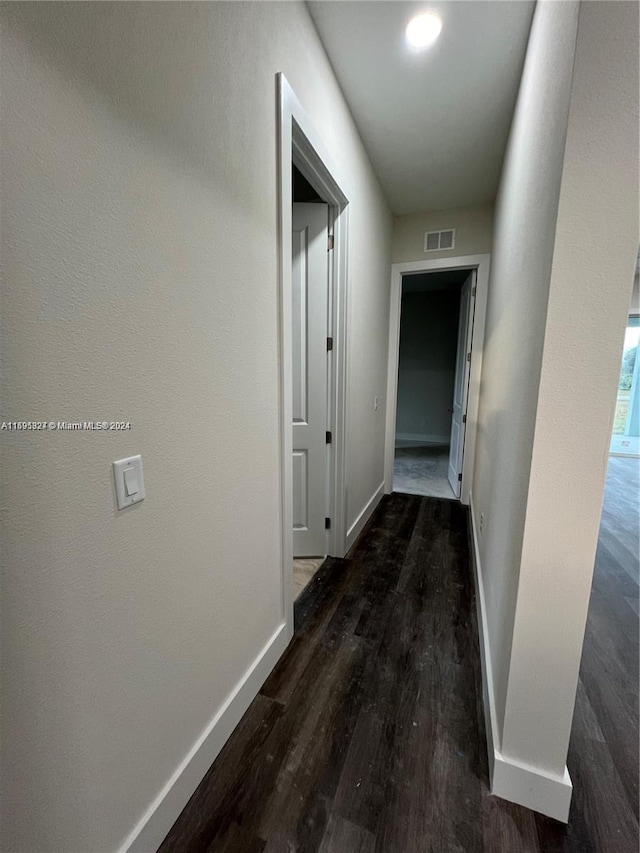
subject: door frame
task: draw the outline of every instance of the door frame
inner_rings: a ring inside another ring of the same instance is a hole
[[[278,196],[279,358],[280,462],[282,605],[287,638],[293,637],[293,578],[292,373],[293,346],[292,337],[292,162],[329,205],[329,234],[333,235],[334,245],[329,255],[329,304],[328,333],[333,339],[333,348],[329,356],[328,395],[328,428],[332,434],[332,442],[328,446],[328,463],[329,467],[327,509],[331,522],[327,542],[328,555],[342,557],[346,552],[346,397],[347,355],[346,342],[348,293],[347,264],[349,194],[343,179],[328,153],[309,116],[300,103],[283,73],[277,73],[278,172],[277,176]]]
[[[462,473],[458,466],[464,464],[464,456],[470,373],[470,362],[466,356],[473,351],[472,343],[475,309],[475,298],[477,291],[477,270],[471,270],[460,289],[460,304],[458,320],[458,334],[456,344],[456,361],[454,377],[452,412],[449,441],[449,456],[447,472],[448,481],[455,494],[455,498],[459,500],[461,496],[462,484]],[[461,414],[459,444],[456,450],[460,460],[456,459],[453,469],[454,475],[453,482],[451,476],[452,470],[451,457],[454,449],[453,444],[454,427],[456,422],[456,396],[458,392],[458,381],[460,377],[462,381],[461,393],[462,397],[459,409]],[[466,303],[466,315],[463,319],[463,295],[467,286],[469,288]],[[462,364],[457,360],[462,356]],[[463,375],[459,376],[459,369]]]
[[[385,438],[385,493],[390,494],[393,488],[397,401],[402,281],[403,275],[458,270],[477,270],[476,293],[470,309],[474,314],[467,405],[467,417],[464,444],[462,479],[460,501],[464,504],[469,504],[475,455],[482,361],[489,277],[490,253],[392,264],[391,280],[386,419]]]

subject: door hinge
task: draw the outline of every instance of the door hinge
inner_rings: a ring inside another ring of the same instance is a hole
[[[465,423],[466,423],[467,417],[465,413],[462,417],[462,422]]]
[[[467,362],[470,362],[471,360],[471,353],[469,353],[471,352],[467,353]]]
[[[475,297],[476,293],[476,288],[475,285],[472,289],[471,293],[472,297]]]
[[[332,351],[333,349],[333,337],[327,337],[327,351]]]
[[[326,431],[326,444],[331,444],[332,442],[332,435],[331,431]]]
[[[462,481],[462,473],[459,473],[458,476],[458,481]]]
[[[327,530],[331,529],[331,520],[329,517],[325,517],[325,529]]]
[[[330,234],[328,235],[327,250],[330,251],[334,249],[334,235]]]

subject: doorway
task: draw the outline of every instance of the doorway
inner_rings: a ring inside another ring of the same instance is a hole
[[[475,271],[454,270],[403,276],[402,282],[393,491],[440,498],[457,499],[460,494],[467,398],[470,336],[468,332],[472,328],[475,279]]]
[[[640,359],[638,353],[640,342],[640,314],[631,314],[628,319],[624,340],[621,367],[619,378],[615,413],[609,455],[625,457],[640,457]]]
[[[472,482],[489,269],[489,254],[417,262],[399,263],[392,266],[385,455],[385,492],[398,491],[458,500],[468,505]]]
[[[316,558],[328,554],[326,519],[328,516],[328,386],[330,351],[327,345],[328,333],[328,205],[318,198],[310,202],[297,200],[295,190],[297,182],[294,178],[294,202],[292,208],[292,315],[293,349],[292,353],[293,431],[293,538],[294,558]]]
[[[312,573],[325,556],[343,557],[346,550],[346,487],[345,483],[347,275],[348,202],[340,172],[328,154],[309,117],[281,72],[277,77],[279,110],[278,121],[278,205],[280,293],[280,329],[279,352],[280,369],[282,604],[286,635],[290,641],[294,630],[293,607],[295,595],[304,581],[301,577],[294,586],[294,552],[306,562],[305,570]]]
[[[329,206],[294,164],[292,168],[293,201],[292,210],[292,288],[293,470],[293,572],[294,598],[298,597],[314,577],[329,551],[326,519],[330,518],[328,482],[329,468],[329,387],[332,349],[329,345],[329,254],[332,249],[329,228]]]

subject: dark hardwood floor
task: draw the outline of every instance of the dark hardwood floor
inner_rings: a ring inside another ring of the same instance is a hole
[[[633,501],[619,496],[616,482],[607,493],[618,495],[605,510],[569,760],[575,795],[568,827],[489,795],[474,595],[469,562],[466,509],[454,501],[395,494],[384,499],[349,559],[327,561],[296,603],[296,633],[292,643],[163,843],[161,853],[374,853],[416,853],[554,851],[635,853],[638,849],[637,796],[638,768],[637,698],[638,692],[637,550],[629,539],[631,522],[620,521],[618,510],[634,512]],[[613,469],[629,494],[622,465]]]

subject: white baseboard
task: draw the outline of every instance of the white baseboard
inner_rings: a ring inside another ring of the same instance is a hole
[[[483,580],[473,498],[472,493],[469,499],[472,536],[472,558],[476,595],[477,620],[479,633],[485,725],[491,790],[492,794],[566,823],[568,818],[572,792],[572,784],[566,766],[562,776],[551,775],[538,768],[525,765],[512,758],[502,754],[500,734],[497,721],[496,707]]]
[[[186,804],[274,667],[287,646],[286,625],[282,623],[269,640],[223,706],[213,718],[176,769],[164,787],[120,848],[120,853],[155,853]]]
[[[572,784],[566,765],[562,777],[544,773],[538,768],[526,766],[514,760],[496,753],[491,788],[491,793],[497,796],[540,813],[564,823],[568,822],[569,812],[572,794]]]
[[[490,779],[493,779],[495,756],[499,749],[499,739],[495,699],[493,689],[492,661],[489,648],[488,631],[486,620],[486,611],[478,542],[473,496],[470,494],[470,512],[472,536],[472,559],[476,598],[476,605],[482,677],[483,701]]]
[[[450,435],[421,434],[407,433],[396,433],[395,440],[396,446],[400,446],[399,442],[405,443],[408,445],[427,445],[434,444],[441,445],[450,443]]]
[[[383,481],[379,486],[349,529],[347,533],[346,544],[347,551],[350,549],[371,516],[384,494],[385,483]]]

